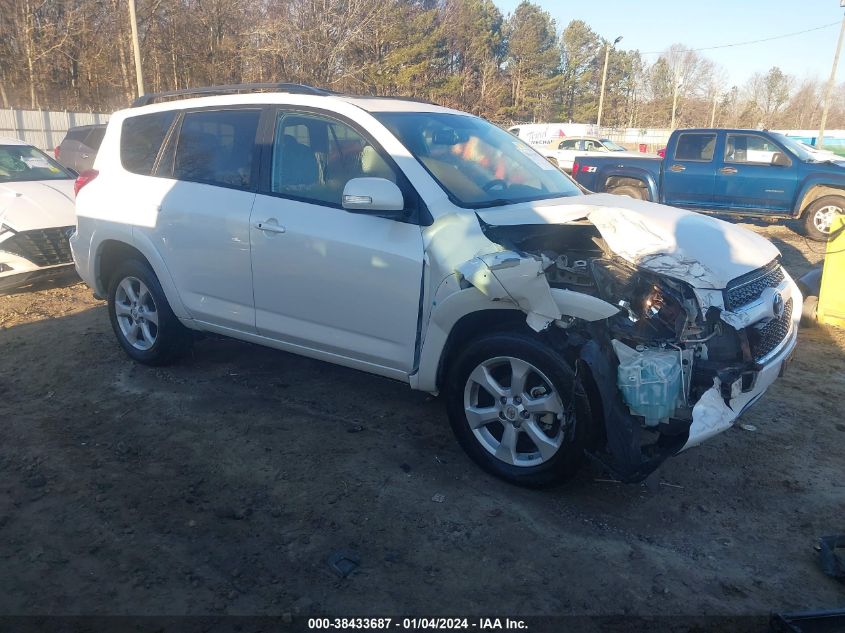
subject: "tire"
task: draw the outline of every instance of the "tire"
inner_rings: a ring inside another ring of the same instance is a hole
[[[566,360],[540,336],[513,332],[499,332],[484,335],[469,342],[450,365],[446,381],[446,399],[450,423],[458,441],[470,457],[486,471],[514,484],[532,487],[563,483],[574,475],[582,463],[592,421],[585,392]],[[523,378],[524,389],[512,389],[515,369]]]
[[[120,345],[133,360],[147,365],[158,366],[171,363],[189,350],[192,340],[190,331],[181,324],[170,308],[157,277],[147,262],[136,259],[130,259],[120,263],[110,281],[108,296],[108,309],[111,325]]]
[[[622,185],[611,190],[607,193],[629,197],[635,199],[642,200],[646,200],[646,194],[642,188],[631,185]]]
[[[804,212],[804,233],[810,239],[815,241],[824,242],[829,240],[833,221],[836,214],[845,214],[845,197],[834,195],[821,197],[810,204]]]
[[[802,308],[802,315],[800,323],[802,327],[813,327],[817,325],[818,296],[807,296],[804,300]]]

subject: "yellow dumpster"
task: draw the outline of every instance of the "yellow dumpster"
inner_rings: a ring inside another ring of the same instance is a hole
[[[839,230],[838,235],[828,242],[822,277],[817,314],[819,322],[837,326],[845,328],[845,230]],[[839,215],[834,220],[832,229],[835,233],[845,225],[845,216]]]

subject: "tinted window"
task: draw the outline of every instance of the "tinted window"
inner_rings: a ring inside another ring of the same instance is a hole
[[[711,161],[713,157],[716,139],[716,134],[707,134],[685,133],[679,136],[675,152],[675,159],[680,160],[703,161]]]
[[[66,135],[66,140],[70,140],[82,142],[85,138],[89,131],[89,128],[85,127],[79,128],[73,128],[69,129]]]
[[[89,132],[84,141],[85,145],[94,150],[98,150],[104,137],[105,127],[94,127]]]
[[[341,122],[325,117],[297,114],[280,113],[276,123],[271,172],[271,191],[319,203],[341,206],[343,188],[349,180],[358,177],[377,177],[396,182],[397,178],[392,168],[371,144],[352,128]]]
[[[251,184],[253,158],[256,133],[260,114],[260,110],[224,110],[188,113],[184,115],[176,148],[173,177],[182,180],[242,188],[249,188]]]
[[[559,149],[566,150],[578,150],[578,140],[567,140],[560,143]]]
[[[151,172],[162,143],[175,116],[175,110],[156,113],[131,117],[126,119],[122,125],[120,149],[122,166],[128,171],[148,176]]]
[[[775,153],[780,151],[779,147],[769,140],[761,136],[755,135],[750,135],[740,134],[738,135],[728,135],[725,148],[725,160],[728,162],[753,163],[771,165],[772,159]]]

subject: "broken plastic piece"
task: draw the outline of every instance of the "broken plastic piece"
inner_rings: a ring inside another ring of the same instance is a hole
[[[725,404],[721,394],[721,385],[718,379],[714,379],[714,386],[705,391],[693,409],[693,420],[690,428],[688,440],[681,450],[695,446],[729,428],[738,414]]]

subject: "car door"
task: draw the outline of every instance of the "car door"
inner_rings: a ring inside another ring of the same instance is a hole
[[[790,155],[772,140],[762,135],[750,133],[729,133],[726,137],[724,152],[724,163],[717,173],[715,187],[715,202],[718,207],[729,209],[745,209],[776,213],[790,211],[799,186],[797,170],[793,162],[788,165],[782,164],[773,164],[773,157],[779,153],[787,157]]]
[[[714,206],[714,191],[717,165],[714,159],[718,135],[714,132],[684,132],[679,134],[671,158],[663,160],[663,179],[662,194],[664,203],[677,206],[699,208],[709,208]]]
[[[159,166],[157,176],[171,174],[172,184],[161,199],[154,227],[137,229],[147,232],[162,256],[187,309],[195,319],[223,327],[254,333],[255,319],[252,290],[249,219],[254,200],[259,150],[255,143],[261,111],[260,107],[226,109],[206,109],[187,111],[182,115],[160,160],[167,165]]]
[[[306,350],[379,373],[411,372],[417,335],[424,248],[419,225],[400,220],[348,212],[341,207],[342,191],[348,179],[364,176],[386,178],[400,184],[408,205],[413,192],[391,160],[361,128],[323,113],[280,110],[274,113],[265,133],[270,150],[265,150],[261,186],[251,217],[251,234],[256,324],[259,334],[281,341],[295,349]]]

